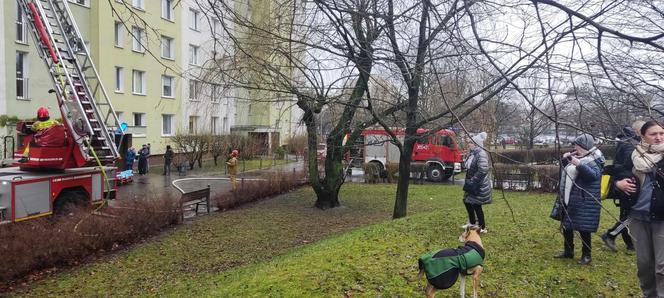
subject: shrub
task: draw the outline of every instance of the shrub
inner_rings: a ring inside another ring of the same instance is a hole
[[[286,150],[285,150],[284,146],[278,146],[275,150],[274,154],[276,159],[284,159],[286,154]]]
[[[3,269],[0,273],[0,281],[6,284],[13,279],[19,278],[33,271],[58,266],[67,266],[79,264],[85,258],[95,253],[116,249],[124,245],[135,243],[142,239],[178,222],[179,218],[177,205],[177,201],[169,198],[140,201],[120,201],[117,206],[104,208],[101,213],[91,214],[90,210],[78,209],[66,216],[45,218],[0,226],[0,239],[3,239],[0,252],[3,258]]]
[[[368,163],[364,163],[362,167],[363,168],[364,176],[364,181],[367,183],[378,183],[381,178],[381,167],[379,163],[375,162],[372,162]]]
[[[386,166],[386,175],[387,183],[393,183],[397,182],[398,177],[399,165],[398,163],[387,163]]]
[[[495,188],[499,188],[503,187],[503,183],[514,183],[524,187],[510,188],[514,190],[525,190],[523,191],[537,190],[545,192],[557,192],[559,179],[559,165],[526,165],[504,164],[498,163],[493,165],[494,185]],[[523,175],[522,177],[518,177],[518,175]]]
[[[218,195],[213,199],[220,211],[222,211],[246,203],[255,201],[288,192],[307,183],[306,177],[306,173],[301,171],[295,171],[289,174],[285,173],[274,174],[269,176],[263,180],[251,180],[245,181],[239,178],[237,191],[225,193]]]
[[[493,163],[512,164],[524,163],[528,164],[530,163],[539,164],[553,164],[558,162],[564,152],[568,152],[575,149],[572,147],[562,147],[559,151],[554,148],[546,148],[527,150],[511,150],[491,153]],[[615,145],[606,145],[599,147],[605,157],[611,160],[615,155]]]

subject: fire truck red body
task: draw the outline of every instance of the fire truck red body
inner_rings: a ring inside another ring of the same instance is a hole
[[[411,157],[413,165],[425,165],[427,170],[427,178],[432,181],[438,182],[446,180],[454,174],[461,171],[462,151],[459,147],[456,141],[456,135],[453,131],[444,129],[434,132],[424,129],[418,129],[417,133],[419,137],[414,147]],[[399,163],[399,158],[400,154],[398,148],[390,142],[391,138],[389,134],[382,128],[368,128],[363,131],[362,135],[364,139],[364,163],[378,163],[383,170],[388,163]],[[401,128],[391,129],[402,143],[405,135],[405,129]]]

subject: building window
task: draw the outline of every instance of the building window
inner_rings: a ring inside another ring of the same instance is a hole
[[[217,84],[212,84],[211,89],[211,102],[214,103],[218,103],[219,101],[220,96],[221,86]]]
[[[165,75],[162,75],[162,96],[165,97],[173,97],[174,95],[174,77]]]
[[[192,9],[190,9],[190,29],[198,31],[199,29],[199,11]]]
[[[161,44],[162,48],[161,54],[163,59],[164,58],[173,59],[174,57],[174,39],[166,36],[162,36]]]
[[[136,8],[143,10],[145,9],[145,5],[144,0],[132,0],[132,5],[135,9]]]
[[[213,33],[213,37],[219,37],[216,35],[221,34],[221,25],[219,20],[217,19],[213,19],[213,23],[212,27]]]
[[[145,77],[146,76],[144,71],[137,70],[133,70],[132,77],[132,92],[135,94],[144,95],[146,94]]]
[[[192,100],[198,100],[199,98],[199,96],[201,84],[199,81],[194,80],[190,80],[189,83],[189,99]]]
[[[68,1],[70,2],[84,6],[89,6],[88,1],[89,0],[72,0]]]
[[[115,46],[121,48],[125,47],[124,46],[124,25],[122,22],[118,22],[116,21],[114,25],[114,34]]]
[[[124,86],[124,71],[123,67],[117,67],[116,65],[115,70],[115,91],[118,92],[123,92]]]
[[[198,53],[199,47],[194,45],[189,45],[189,64],[194,65],[198,65]]]
[[[132,50],[138,52],[144,52],[146,43],[147,42],[146,33],[144,29],[137,27],[133,26],[132,29],[133,39],[133,43]]]
[[[169,114],[162,114],[162,136],[172,136],[173,134],[173,125],[174,127],[173,115]]]
[[[197,128],[198,116],[190,116],[189,119],[189,133],[192,134],[196,133],[197,132]]]
[[[22,43],[27,43],[27,25],[25,15],[23,11],[17,5],[16,33],[16,41]]]
[[[222,131],[225,132],[227,131],[228,118],[226,117],[223,118],[222,127]]]
[[[139,127],[144,127],[146,126],[145,117],[146,114],[144,113],[133,113],[134,122],[134,126]]]
[[[123,123],[125,122],[124,117],[124,112],[120,111],[116,111],[116,116],[118,119],[119,123]]]
[[[174,20],[173,4],[173,0],[163,0],[161,1],[162,13],[162,18],[172,21]]]
[[[28,84],[27,61],[27,53],[21,52],[17,52],[16,55],[16,95],[18,99],[28,99]]]
[[[218,132],[217,127],[218,117],[213,117],[215,116],[211,117],[211,127],[210,132],[213,134],[217,134]]]

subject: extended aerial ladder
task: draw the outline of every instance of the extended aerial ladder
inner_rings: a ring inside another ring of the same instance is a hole
[[[18,164],[22,169],[47,168],[63,169],[99,165],[110,165],[120,156],[115,142],[117,134],[122,137],[123,131],[120,127],[120,123],[76,23],[66,0],[16,0],[20,10],[24,12],[29,24],[36,47],[50,74],[53,83],[59,109],[65,126],[65,139],[69,141],[68,145],[60,148],[31,146],[27,162]],[[15,151],[15,157],[20,157],[21,151]]]

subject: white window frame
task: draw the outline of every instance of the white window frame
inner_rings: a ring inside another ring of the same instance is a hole
[[[189,28],[195,31],[199,31],[200,23],[200,12],[197,10],[190,8],[189,11],[190,20],[189,23]]]
[[[16,77],[15,84],[16,82],[16,91],[17,91],[20,83],[21,89],[23,93],[21,96],[16,92],[16,98],[22,100],[29,100],[29,73],[27,52],[17,51],[15,58],[15,63],[19,58],[19,54],[22,60],[21,62],[22,66],[20,77],[19,78],[18,68],[15,73]]]
[[[147,75],[145,71],[139,70],[134,69],[133,71],[132,69],[132,94],[137,95],[145,95],[147,94],[146,77]],[[136,80],[136,76],[137,74],[141,74],[140,81],[141,88],[140,92],[137,91]]]
[[[145,10],[145,0],[132,0],[132,6],[137,9],[144,10]]]
[[[172,76],[166,75],[162,75],[162,79],[161,84],[162,85],[161,92],[161,96],[167,98],[174,98],[175,94],[175,78]],[[170,81],[170,95],[166,95],[164,92],[164,88],[166,85],[166,80]]]
[[[188,96],[189,100],[194,101],[198,101],[200,100],[201,82],[194,79],[190,79],[189,81]]]
[[[161,3],[161,17],[166,20],[170,21],[174,21],[175,19],[175,14],[173,6],[173,0],[162,0]]]
[[[167,36],[162,35],[161,38],[161,57],[166,59],[173,60],[175,59],[174,54],[174,48],[175,44],[174,42],[174,38]],[[168,55],[164,55],[164,50],[166,45],[168,45]]]
[[[117,93],[124,93],[124,67],[116,66],[115,67],[115,90],[113,90]]]
[[[188,120],[188,133],[191,134],[196,134],[199,130],[198,128],[199,116],[194,115],[190,115]]]
[[[115,21],[114,28],[114,46],[118,48],[124,48],[124,33],[125,29],[123,23],[119,21]]]
[[[133,39],[132,46],[132,50],[135,52],[144,53],[146,50],[146,43],[147,41],[145,29],[136,26],[132,26],[132,41]]]
[[[17,5],[16,21],[15,34],[16,42],[23,44],[27,44],[28,40],[27,36],[28,30],[27,22],[25,12],[23,12]],[[18,36],[18,31],[20,26],[21,30],[21,35],[23,36]]]
[[[189,47],[189,64],[191,65],[198,66],[199,64],[198,57],[199,55],[199,51],[200,47],[196,45],[190,44]]]
[[[175,128],[174,121],[174,115],[172,114],[162,114],[161,125],[161,135],[162,137],[166,137],[173,136],[174,134],[174,126]],[[166,117],[168,117],[170,126],[169,124],[168,130],[170,131],[165,131],[164,120],[165,122]]]
[[[134,112],[133,114],[132,112],[133,118],[133,126],[136,127],[147,127],[146,118],[146,113],[142,113]],[[139,117],[140,123],[137,123],[136,119],[137,115]]]
[[[77,5],[87,7],[89,8],[90,6],[90,1],[88,0],[69,0],[69,2]],[[82,2],[84,3],[79,3]]]

